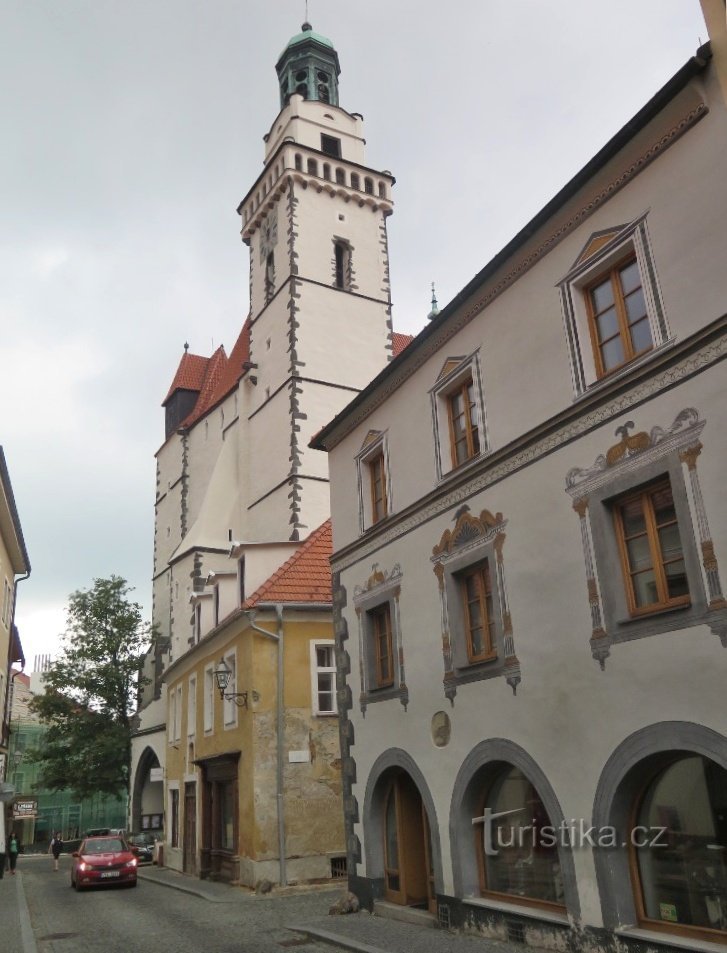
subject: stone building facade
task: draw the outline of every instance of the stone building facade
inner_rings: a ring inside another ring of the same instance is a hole
[[[718,950],[727,946],[727,722],[724,683],[727,666],[727,513],[724,496],[727,323],[727,202],[722,159],[727,148],[725,4],[706,2],[712,39],[673,78],[431,322],[387,369],[318,434],[313,445],[328,452],[332,490],[334,596],[349,882],[362,901],[428,907],[441,923],[556,950]]]

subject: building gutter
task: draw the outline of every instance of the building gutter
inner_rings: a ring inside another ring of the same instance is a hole
[[[276,791],[279,857],[279,881],[281,886],[287,886],[285,832],[284,783],[284,713],[283,604],[278,603],[268,606],[260,606],[260,608],[272,608],[275,612],[277,624],[277,634],[255,624],[256,610],[247,610],[245,614],[249,627],[263,636],[277,642],[276,703],[276,742],[277,748],[276,771]]]

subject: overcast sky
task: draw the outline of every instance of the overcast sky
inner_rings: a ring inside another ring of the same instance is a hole
[[[150,617],[155,453],[163,439],[163,401],[187,340],[193,352],[209,355],[221,342],[230,352],[247,312],[247,249],[241,242],[236,207],[262,168],[263,137],[279,110],[275,61],[305,17],[305,0],[0,0],[0,96],[3,132],[0,154],[0,431],[32,567],[31,578],[20,586],[16,619],[30,667],[35,653],[54,651],[69,593],[113,572],[129,580]],[[689,58],[707,37],[698,0],[451,0],[439,4],[410,0],[310,0],[309,17],[315,30],[331,38],[341,59],[341,107],[364,114],[368,164],[396,175],[395,214],[388,222],[395,328],[414,333],[424,324],[433,279],[441,308]]]

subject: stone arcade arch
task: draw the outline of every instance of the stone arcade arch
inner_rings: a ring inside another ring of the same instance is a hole
[[[712,729],[693,723],[677,721],[668,721],[648,726],[632,734],[614,750],[601,773],[594,802],[592,822],[596,827],[614,826],[618,843],[628,843],[633,808],[643,787],[645,777],[655,774],[680,755],[700,755],[727,770],[727,738]],[[637,923],[638,919],[629,863],[629,851],[624,849],[598,850],[594,854],[597,880],[605,928],[612,930]]]
[[[505,739],[489,739],[481,742],[471,750],[463,762],[454,785],[450,813],[450,838],[455,896],[459,898],[480,896],[479,859],[471,820],[481,814],[481,798],[482,784],[488,782],[501,768],[511,766],[517,768],[536,790],[554,828],[558,828],[565,820],[560,804],[549,781],[537,764],[521,747]],[[580,906],[572,851],[559,844],[558,856],[563,884],[566,912],[576,921],[580,920]]]
[[[152,747],[147,746],[142,753],[137,763],[131,795],[131,810],[130,814],[131,830],[137,832],[144,829],[142,821],[143,817],[151,815],[163,815],[163,781],[151,782],[150,777],[151,768],[160,768],[160,760]],[[158,785],[158,790],[150,789],[151,784]]]
[[[431,864],[433,870],[435,895],[443,893],[443,881],[439,826],[433,799],[425,779],[417,764],[408,753],[401,749],[394,748],[382,753],[373,764],[367,782],[363,813],[363,822],[365,833],[365,852],[367,877],[372,883],[374,897],[383,897],[385,893],[385,815],[391,779],[398,773],[404,774],[416,787],[428,820],[430,836]]]

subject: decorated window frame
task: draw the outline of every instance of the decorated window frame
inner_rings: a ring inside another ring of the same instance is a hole
[[[502,676],[515,693],[521,680],[521,667],[515,652],[514,639],[506,585],[503,552],[507,522],[501,513],[492,514],[489,510],[482,510],[479,516],[473,516],[466,503],[455,512],[453,529],[445,530],[438,544],[433,548],[431,560],[439,586],[444,676],[443,681],[444,693],[453,705],[459,685]],[[490,652],[479,658],[472,658],[467,644],[463,581],[468,571],[482,566],[487,563],[491,581],[491,608],[493,627]]]
[[[409,699],[405,677],[404,654],[399,603],[403,575],[399,564],[394,565],[390,572],[383,571],[374,563],[370,576],[364,585],[357,585],[354,589],[354,606],[358,621],[359,642],[360,706],[364,716],[368,705],[398,698],[406,711]],[[377,687],[375,634],[372,613],[384,606],[388,607],[391,629],[391,652],[393,667],[393,676],[391,684],[384,687]]]
[[[593,233],[569,272],[558,284],[574,393],[576,399],[596,386],[613,379],[650,359],[654,353],[672,341],[655,265],[646,221],[647,212],[628,224],[616,226]],[[606,278],[618,265],[633,259],[638,268],[652,343],[651,348],[641,351],[610,370],[604,370],[597,355],[598,343],[594,336],[594,319],[590,312],[589,291],[601,278]]]
[[[627,421],[615,429],[620,440],[597,458],[589,469],[572,468],[566,476],[566,492],[572,497],[574,510],[579,517],[591,621],[590,647],[593,656],[603,669],[613,644],[706,623],[727,648],[727,601],[723,595],[718,566],[699,479],[697,462],[703,448],[700,438],[705,422],[694,408],[684,408],[665,431],[661,426],[631,434],[635,422]],[[622,500],[639,489],[667,479],[671,487],[689,590],[689,599],[648,613],[634,613],[629,605],[628,587],[624,578],[614,508]]]
[[[441,369],[434,386],[430,390],[431,407],[434,438],[436,474],[438,482],[453,472],[459,472],[479,459],[489,451],[487,432],[483,384],[479,352],[478,350],[469,355],[448,357]],[[478,448],[460,463],[455,463],[453,446],[454,436],[451,431],[451,413],[450,408],[452,398],[470,379],[472,383],[473,406],[471,411],[473,415],[472,426],[476,428],[478,436]]]
[[[362,533],[386,519],[392,512],[392,490],[390,474],[388,436],[386,431],[369,430],[356,459],[359,512],[359,528]],[[385,512],[378,517],[374,510],[374,495],[372,466],[376,460],[382,460],[383,472]]]

